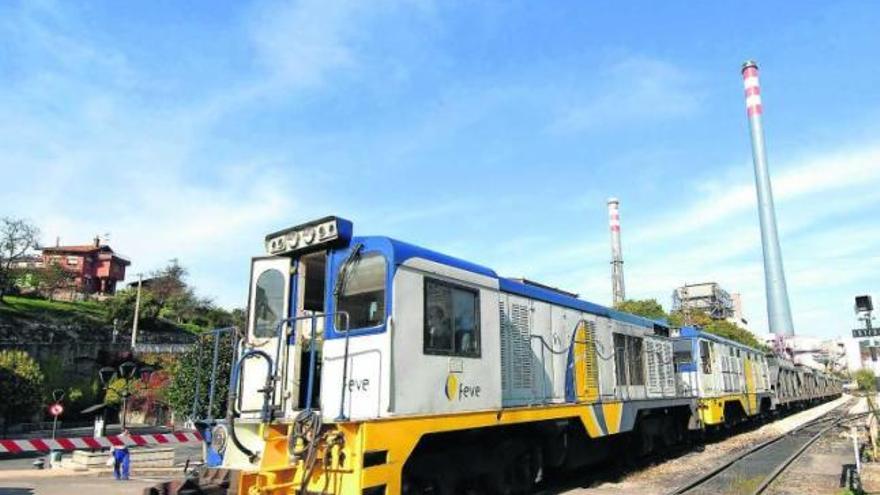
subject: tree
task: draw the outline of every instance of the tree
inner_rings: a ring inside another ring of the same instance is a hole
[[[52,263],[37,272],[38,291],[47,296],[50,301],[53,300],[57,291],[71,287],[75,279],[75,274],[67,270],[57,263]]]
[[[171,324],[194,332],[235,325],[243,318],[213,304],[210,299],[197,297],[194,290],[185,282],[186,270],[175,260],[171,260],[168,266],[160,270],[154,271],[142,289],[139,315],[142,327],[146,330]],[[115,322],[126,327],[131,325],[133,317],[137,291],[132,289],[117,292],[114,297],[108,299],[105,303],[107,310],[107,323]]]
[[[614,305],[615,309],[654,320],[664,320],[669,317],[659,302],[654,299],[647,299],[639,300],[629,299]]]
[[[158,304],[160,309],[172,305],[181,305],[194,298],[194,293],[192,289],[188,287],[185,281],[188,271],[175,259],[169,260],[169,264],[163,269],[152,272],[150,276],[150,282],[146,290],[152,294]]]
[[[761,350],[768,350],[767,346],[761,342],[749,331],[735,324],[725,320],[712,320],[712,322],[704,328],[705,331],[736,342]]]
[[[117,292],[114,296],[107,299],[103,303],[106,309],[106,323],[111,324],[116,323],[120,328],[125,327],[131,327],[133,320],[136,301],[136,289],[125,289]],[[154,319],[161,309],[155,299],[149,291],[142,291],[140,305],[140,313],[139,317],[141,321]]]
[[[175,414],[184,417],[192,417],[194,403],[196,404],[195,417],[206,417],[209,398],[210,378],[213,355],[213,336],[208,334],[201,336],[196,346],[177,360],[170,371],[171,379],[165,397]],[[233,337],[227,332],[221,337],[213,407],[213,416],[222,418],[225,414],[233,352]],[[200,393],[196,402],[196,387]]]
[[[2,350],[0,354],[0,399],[0,418],[5,419],[6,423],[13,421],[25,421],[41,408],[44,377],[39,365],[27,352],[19,350]]]
[[[38,244],[39,230],[36,226],[22,219],[3,217],[0,221],[0,303],[2,303],[4,296],[9,290],[13,281],[12,272],[14,261],[22,257],[30,250],[36,248]]]
[[[734,323],[724,320],[720,320],[712,319],[706,312],[699,310],[690,310],[687,316],[681,311],[673,311],[669,317],[669,323],[671,327],[694,326],[698,327],[703,331],[761,350],[767,351],[769,348],[757,339],[754,334]]]
[[[876,389],[876,378],[873,371],[867,368],[863,368],[858,370],[852,375],[858,387],[858,389],[864,392],[874,392]]]
[[[671,327],[679,328],[683,326],[695,326],[705,328],[709,326],[713,321],[711,317],[706,313],[700,310],[695,310],[691,309],[686,315],[683,311],[674,311],[669,314],[669,323]]]

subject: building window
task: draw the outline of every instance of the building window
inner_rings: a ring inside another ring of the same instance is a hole
[[[643,339],[638,337],[614,333],[615,360],[617,385],[644,385],[645,381],[644,373],[643,352]]]
[[[350,330],[380,326],[385,320],[386,260],[380,253],[371,253],[354,259],[350,265],[344,267],[347,271],[345,275],[342,291],[337,297],[336,310],[348,314]],[[343,319],[337,317],[337,327],[340,331],[345,329],[338,323]]]
[[[472,289],[429,278],[424,278],[424,354],[430,354],[469,357],[480,357],[479,292]]]
[[[66,264],[69,265],[74,266],[78,265],[79,261],[79,258],[75,256],[67,256],[66,259]]]

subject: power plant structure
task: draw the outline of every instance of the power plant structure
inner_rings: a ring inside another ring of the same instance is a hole
[[[742,75],[744,84],[747,113],[749,121],[762,242],[769,332],[781,337],[789,337],[794,335],[794,331],[785,278],[781,250],[779,243],[772,190],[767,161],[762,120],[762,104],[757,63],[750,60],[742,65]]]
[[[733,318],[735,313],[734,300],[730,293],[723,289],[718,283],[710,282],[692,284],[686,284],[673,290],[672,312],[683,312],[689,310],[695,310],[705,312],[711,319],[724,320]]]
[[[621,303],[625,300],[625,291],[620,233],[619,199],[615,198],[609,198],[607,202],[608,207],[609,223],[611,242],[612,258],[611,262],[612,268],[612,301],[614,305]]]

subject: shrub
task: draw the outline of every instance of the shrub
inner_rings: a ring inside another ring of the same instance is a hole
[[[873,371],[867,368],[863,368],[858,370],[854,373],[853,377],[860,391],[871,392],[876,390],[876,378]]]
[[[0,417],[4,418],[6,422],[14,422],[27,421],[39,410],[43,403],[42,398],[44,377],[39,365],[27,352],[19,350],[2,350],[0,354],[0,404]]]
[[[191,350],[185,354],[168,370],[171,378],[164,398],[178,416],[189,417],[193,414],[193,406],[196,405],[195,417],[206,417],[209,398],[210,377],[213,353],[213,336],[201,336],[197,345]],[[225,413],[233,350],[231,336],[225,334],[221,339],[213,411],[213,417],[223,417]],[[198,382],[199,396],[196,401],[196,392]]]

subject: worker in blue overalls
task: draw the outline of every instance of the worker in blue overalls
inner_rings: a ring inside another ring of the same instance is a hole
[[[126,443],[125,442],[129,437],[129,433],[126,428],[118,437],[119,440],[123,442],[123,444],[119,446],[113,446],[114,476],[116,480],[129,480],[130,464],[130,452]]]

